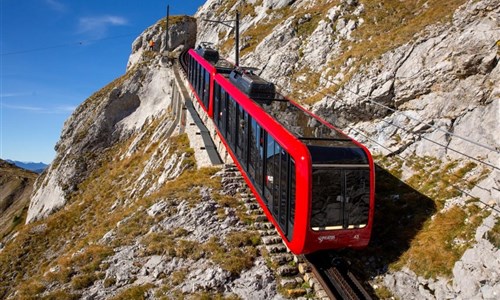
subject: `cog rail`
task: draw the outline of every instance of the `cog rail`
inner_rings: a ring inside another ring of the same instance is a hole
[[[339,257],[332,257],[326,253],[319,252],[317,253],[305,255],[305,261],[307,262],[316,278],[330,299],[364,300],[370,300],[373,299],[349,268],[349,264],[343,259]]]

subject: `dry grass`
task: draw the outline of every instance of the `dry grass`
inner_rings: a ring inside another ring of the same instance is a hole
[[[474,205],[470,205],[465,208],[453,207],[447,211],[438,213],[432,218],[423,215],[417,219],[425,220],[422,227],[409,236],[411,240],[401,256],[391,264],[395,269],[407,265],[419,275],[427,277],[433,277],[437,275],[449,275],[453,266],[473,240],[473,236],[477,228],[488,213]],[[458,188],[466,190],[471,188],[488,173],[484,168],[478,167],[476,163],[456,160],[444,163],[432,157],[409,157],[404,161],[396,157],[375,156],[376,161],[390,170],[392,174],[399,178],[401,177],[403,165],[411,168],[414,173],[407,181],[408,185],[421,195],[432,199],[438,211],[442,209],[446,200],[462,195]],[[389,207],[385,207],[385,217],[399,219],[406,214],[400,214],[399,216],[387,214]],[[390,187],[384,187],[389,191],[394,189]],[[377,194],[381,192],[377,186]],[[385,206],[393,203],[386,202]]]
[[[65,284],[70,283],[75,288],[83,288],[101,276],[101,272],[107,267],[102,261],[113,253],[110,247],[95,244],[109,231],[115,229],[116,239],[113,244],[126,244],[132,242],[137,236],[145,234],[156,219],[146,217],[143,207],[148,207],[164,195],[177,196],[186,192],[183,188],[201,187],[207,182],[216,187],[216,180],[211,181],[209,177],[216,171],[202,170],[193,177],[194,171],[189,169],[192,178],[199,180],[194,183],[189,183],[189,177],[181,177],[178,185],[174,182],[166,185],[158,192],[148,197],[138,194],[132,199],[128,187],[133,185],[157,146],[150,147],[151,151],[146,150],[147,143],[141,143],[134,155],[122,160],[116,158],[126,151],[135,137],[131,137],[130,141],[108,150],[96,159],[107,162],[91,172],[90,176],[78,186],[78,190],[69,196],[66,206],[43,221],[36,222],[21,227],[16,238],[5,246],[0,257],[0,299],[16,290],[24,289],[34,296],[40,284],[46,287],[51,283]],[[175,151],[188,151],[184,140]],[[150,130],[154,130],[157,125],[153,122]],[[123,201],[128,199],[129,205],[123,205]],[[114,203],[122,203],[111,210]],[[115,224],[125,219],[119,227]],[[193,164],[193,160],[187,164],[187,168]],[[169,187],[173,187],[176,191],[168,191]],[[32,231],[40,227],[42,231]],[[186,255],[185,251],[180,255]]]
[[[45,295],[40,298],[42,300],[75,300],[80,299],[80,296],[69,292],[64,290],[55,290],[57,291],[53,291]]]
[[[497,217],[495,225],[491,230],[486,233],[486,237],[493,245],[499,249],[500,249],[500,218]]]
[[[146,293],[154,287],[154,285],[150,284],[144,284],[146,285],[134,286],[130,287],[120,292],[115,296],[110,298],[110,300],[143,300],[147,299],[147,297]]]
[[[411,168],[414,173],[406,182],[416,190],[434,200],[440,210],[443,206],[445,201],[462,195],[460,189],[466,190],[474,187],[478,182],[486,177],[489,173],[488,169],[479,166],[475,163],[470,161],[461,161],[457,160],[448,162],[446,164],[431,156],[421,157],[414,156],[407,158],[405,162],[398,158],[389,158],[375,155],[376,161],[389,170],[396,177],[401,178],[403,166],[405,165]]]
[[[172,26],[181,23],[186,23],[191,20],[196,22],[195,18],[185,15],[171,15],[169,18],[169,26]],[[162,29],[162,30],[166,30],[166,24],[167,22],[166,17],[164,17],[158,22]]]
[[[474,235],[477,228],[487,214],[484,210],[480,210],[475,206],[470,206],[464,209],[457,207],[453,207],[447,211],[438,213],[432,220],[428,220],[424,226],[423,230],[418,233],[411,243],[410,249],[402,255],[399,261],[391,266],[395,268],[399,268],[405,265],[412,269],[417,274],[426,278],[440,276],[449,276],[456,261],[462,256],[466,249],[470,247],[474,240]]]
[[[202,246],[206,254],[223,269],[230,272],[234,276],[239,275],[243,270],[251,268],[253,266],[253,262],[257,255],[256,245],[260,244],[260,239],[257,233],[253,232],[234,232],[227,236],[225,241],[226,245],[216,237],[213,237]]]
[[[343,50],[341,54],[328,63],[332,71],[327,75],[335,76],[348,61],[353,62],[341,83],[322,90],[319,94],[303,99],[297,99],[311,104],[323,98],[322,94],[335,94],[338,89],[351,79],[354,73],[358,72],[362,66],[368,64],[383,54],[404,44],[415,40],[418,34],[424,30],[428,25],[450,21],[452,14],[458,7],[466,2],[465,0],[450,0],[440,1],[436,0],[426,1],[416,0],[401,1],[397,0],[384,1],[363,0],[359,1],[364,5],[365,9],[361,16],[365,22],[360,27],[353,31],[353,41],[342,41]]]

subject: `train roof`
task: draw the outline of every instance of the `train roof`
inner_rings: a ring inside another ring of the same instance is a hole
[[[228,61],[220,57],[219,52],[216,50],[212,48],[205,46],[199,45],[194,51],[217,69],[217,72],[222,73],[228,74],[234,69],[234,65]]]
[[[295,136],[309,146],[342,147],[358,147],[351,138],[341,132],[331,128],[319,120],[313,115],[301,109],[298,105],[276,93],[276,98],[272,100],[255,100],[263,109]]]
[[[363,165],[368,164],[368,158],[364,152],[353,140],[343,133],[326,125],[313,115],[300,108],[297,104],[284,98],[283,96],[276,94],[277,98],[271,101],[256,101],[260,106],[278,122],[307,146],[311,154],[312,164],[356,164]]]
[[[350,137],[340,131],[327,126],[312,114],[307,112],[295,103],[287,99],[275,91],[274,84],[270,90],[273,93],[264,95],[250,92],[244,88],[245,83],[242,83],[243,88],[240,86],[237,87],[244,93],[292,134],[303,142],[306,146],[320,147],[360,148]],[[250,87],[251,85],[266,87],[268,82],[254,74],[247,75],[246,84]],[[232,72],[231,75],[227,74],[222,75],[234,84]]]
[[[229,78],[231,82],[252,99],[270,99],[274,98],[275,94],[275,88],[274,84],[263,79],[257,75],[253,73],[253,71],[249,69],[248,70],[242,69],[234,69],[230,74]]]

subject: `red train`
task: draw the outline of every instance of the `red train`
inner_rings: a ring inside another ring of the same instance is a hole
[[[375,177],[373,160],[368,149],[331,125],[275,91],[275,86],[249,71],[242,71],[220,57],[216,50],[205,47],[199,47],[187,53],[188,79],[197,100],[214,123],[218,134],[269,220],[273,223],[289,249],[296,254],[305,254],[325,249],[362,248],[368,245],[373,222]]]

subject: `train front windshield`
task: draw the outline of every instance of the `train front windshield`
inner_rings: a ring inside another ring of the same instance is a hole
[[[313,166],[312,179],[312,205],[311,226],[314,231],[345,229],[362,228],[366,226],[368,222],[369,208],[370,182],[369,168],[350,168],[346,166],[317,166]]]

